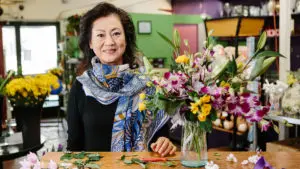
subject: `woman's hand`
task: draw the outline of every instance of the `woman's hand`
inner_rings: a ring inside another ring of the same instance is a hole
[[[151,147],[152,151],[159,153],[162,157],[168,155],[173,155],[175,152],[177,148],[173,144],[168,138],[164,137],[159,137],[156,142],[151,144]]]

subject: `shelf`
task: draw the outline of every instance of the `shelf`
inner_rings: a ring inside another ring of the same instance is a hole
[[[230,130],[219,127],[215,126],[213,126],[213,129],[220,131],[221,131],[233,134],[233,130]],[[241,135],[245,134],[241,132],[237,132],[236,134],[241,136]]]
[[[263,28],[265,19],[260,17],[231,17],[229,18],[225,18],[215,19],[205,20],[205,24],[206,30],[207,33],[212,30],[213,30],[211,36],[222,37],[242,37],[255,36],[259,36]]]
[[[277,121],[283,123],[287,122],[291,124],[300,125],[300,116],[298,115],[279,115],[281,116],[277,115],[268,115],[264,117],[265,119]]]

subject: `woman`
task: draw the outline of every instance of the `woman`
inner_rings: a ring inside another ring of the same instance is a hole
[[[160,136],[168,132],[168,128],[164,127],[169,118],[162,111],[152,122],[147,113],[146,115],[138,110],[139,96],[146,88],[146,81],[131,73],[130,68],[134,68],[134,55],[136,48],[134,26],[130,17],[125,11],[107,3],[101,3],[89,11],[81,18],[79,44],[80,48],[84,54],[84,66],[86,70],[82,75],[77,78],[72,87],[69,98],[68,111],[68,149],[74,151],[140,151],[147,150],[149,146],[153,151],[158,153],[162,156],[175,153],[176,148],[169,139]]]

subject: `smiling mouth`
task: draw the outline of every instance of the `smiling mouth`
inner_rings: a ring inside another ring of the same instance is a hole
[[[112,54],[116,52],[116,49],[108,49],[103,51],[106,53],[111,54]]]

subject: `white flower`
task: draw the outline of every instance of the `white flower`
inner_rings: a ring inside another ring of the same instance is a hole
[[[72,165],[72,163],[60,163],[60,167],[66,168],[70,168]]]
[[[255,164],[257,164],[255,163],[259,160],[260,156],[256,155],[252,155],[254,156],[250,156],[248,159],[249,162]]]
[[[243,165],[246,165],[250,162],[248,160],[244,160],[240,163]]]
[[[27,155],[27,160],[33,165],[37,163],[38,162],[38,158],[36,154],[31,152]]]
[[[205,169],[219,169],[219,167],[216,163],[215,165],[213,161],[208,162],[205,166]]]
[[[237,158],[231,153],[227,156],[226,160],[227,158],[227,161],[234,162],[236,163],[237,162]]]
[[[48,165],[48,169],[57,169],[57,164],[52,160],[51,159]]]

